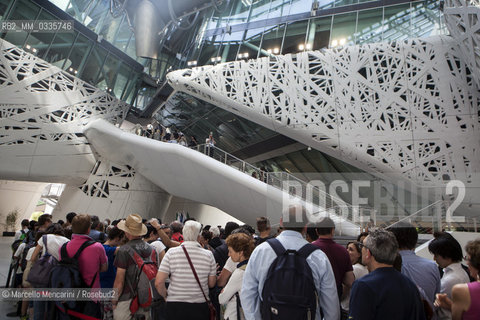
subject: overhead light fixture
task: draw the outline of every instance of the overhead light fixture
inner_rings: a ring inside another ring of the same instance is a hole
[[[239,59],[246,58],[244,59],[248,58],[249,55],[248,52],[244,52],[246,53],[239,53],[238,55],[238,59]]]
[[[300,44],[298,47],[299,50],[302,51],[306,48],[305,47],[304,44]]]
[[[335,38],[333,41],[332,39],[331,46],[332,47],[334,47],[338,46],[338,42]]]
[[[272,54],[272,49],[268,49],[267,52],[268,54]]]
[[[339,41],[339,45],[343,46],[344,44],[345,46],[346,40],[345,38],[341,38]]]
[[[26,47],[26,49],[30,49],[31,47],[31,46],[27,44]]]
[[[36,48],[32,48],[32,52],[35,53],[37,52],[37,49]]]
[[[274,48],[273,51],[274,54],[278,54],[279,52],[279,48]]]
[[[312,48],[312,44],[311,43],[307,43],[305,47],[306,47],[306,50],[311,50]]]

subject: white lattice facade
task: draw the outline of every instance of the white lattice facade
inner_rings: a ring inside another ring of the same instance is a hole
[[[475,79],[480,87],[480,1],[476,0],[446,0],[445,3],[444,14],[447,25],[451,35],[458,43],[460,51],[463,59],[467,64],[471,71],[476,75]]]
[[[19,48],[0,39],[0,178],[5,179],[57,182],[81,184],[88,178],[95,163],[95,159],[88,143],[82,132],[83,127],[92,120],[102,118],[113,123],[120,123],[125,116],[129,106],[112,96]]]
[[[437,185],[447,179],[458,179],[469,183],[480,170],[480,140],[479,113],[480,95],[472,72],[459,55],[457,43],[449,36],[424,39],[414,39],[403,42],[381,43],[324,50],[245,61],[239,61],[172,72],[167,76],[174,89],[186,92],[352,164],[363,169],[374,172],[394,182],[398,179],[405,179],[421,186]]]
[[[111,219],[118,219],[123,218],[132,213],[139,213],[145,218],[157,217],[163,219],[165,213],[169,207],[172,196],[150,181],[140,174],[137,173],[135,169],[127,165],[120,165],[109,161],[101,157],[97,157],[98,160],[92,170],[91,174],[85,183],[79,186],[75,185],[67,186],[55,209],[54,214],[63,217],[68,211],[83,212],[102,217],[107,217]]]

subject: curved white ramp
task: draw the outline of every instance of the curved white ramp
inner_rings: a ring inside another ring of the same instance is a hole
[[[227,165],[213,159],[201,153],[179,145],[166,143],[142,137],[123,131],[103,120],[99,119],[92,122],[85,128],[84,133],[91,145],[93,150],[109,160],[134,167],[136,171],[172,195],[207,204],[214,206],[247,223],[255,225],[255,219],[260,216],[268,216],[274,224],[279,221],[282,213],[283,203],[299,202],[295,199],[290,199],[288,195],[279,189],[268,185]],[[341,234],[356,236],[359,232],[359,227],[337,216],[332,217],[337,223],[337,230],[341,230]]]

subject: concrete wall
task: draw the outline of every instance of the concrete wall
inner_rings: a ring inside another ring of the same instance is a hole
[[[15,230],[19,230],[22,219],[29,219],[31,215],[35,210],[37,203],[41,196],[42,192],[49,183],[30,182],[16,181],[0,180],[0,230],[4,230],[3,224],[5,223],[6,215],[15,209],[19,209],[19,214]]]

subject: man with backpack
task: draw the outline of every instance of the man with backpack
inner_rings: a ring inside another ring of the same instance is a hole
[[[116,277],[114,283],[114,289],[118,290],[118,298],[112,301],[114,311],[114,320],[128,320],[143,317],[144,320],[151,320],[150,310],[156,289],[154,285],[155,279],[158,269],[158,260],[156,252],[149,244],[141,239],[147,232],[147,228],[142,222],[142,217],[137,214],[130,214],[127,219],[119,222],[116,226],[125,232],[125,235],[129,241],[124,245],[119,248],[115,258],[114,264],[117,269]]]
[[[29,224],[29,219],[24,219],[21,223],[22,230],[16,231],[14,241],[11,246],[12,250],[12,261],[10,267],[9,273],[6,286],[8,287],[10,278],[12,271],[14,272],[14,287],[16,287],[22,282],[18,280],[23,272],[24,268],[21,268],[21,264],[22,254],[25,248],[26,244],[25,240],[27,236],[29,229],[28,230]]]
[[[29,227],[30,223],[28,219],[23,219],[21,223],[21,230],[16,231],[14,241],[21,240],[23,241],[25,238],[29,230]]]
[[[322,308],[324,319],[338,320],[340,316],[340,311],[335,280],[331,265],[327,257],[323,252],[307,242],[303,237],[308,222],[305,209],[300,206],[291,206],[286,210],[280,223],[284,230],[276,239],[270,239],[258,246],[251,255],[243,280],[243,284],[240,299],[246,320],[261,319],[285,319],[292,320],[321,319],[320,310]],[[301,221],[297,222],[297,212],[301,217]]]
[[[72,239],[61,247],[59,253],[60,259],[58,267],[55,267],[51,272],[50,280],[52,288],[60,287],[79,288],[101,288],[100,283],[100,273],[108,270],[108,262],[105,250],[101,244],[94,241],[88,236],[91,228],[91,219],[89,215],[85,214],[79,214],[74,217],[72,221]],[[100,305],[97,300],[92,300],[85,303],[68,302],[62,305],[58,302],[57,306],[60,313],[59,319],[67,319],[74,314],[81,314],[90,317],[90,319],[99,319],[101,314]],[[81,274],[81,279],[77,280],[77,273]]]

